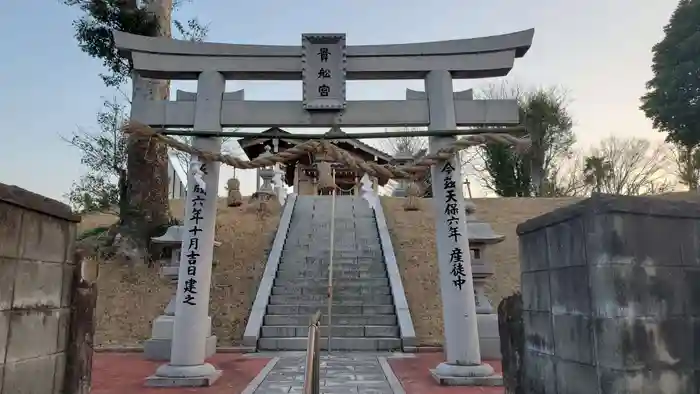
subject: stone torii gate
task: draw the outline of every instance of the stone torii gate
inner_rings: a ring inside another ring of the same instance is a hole
[[[493,126],[518,124],[518,106],[514,100],[473,100],[471,95],[453,91],[452,78],[467,79],[505,76],[530,47],[534,33],[533,29],[504,35],[449,41],[387,45],[345,46],[345,34],[302,34],[302,46],[245,45],[195,42],[140,36],[114,31],[115,45],[132,60],[135,73],[147,78],[198,81],[197,93],[188,100],[151,101],[135,88],[132,103],[131,120],[157,128],[192,128],[197,133],[192,145],[203,150],[220,152],[220,138],[205,134],[221,132],[223,127],[372,127],[427,126],[431,130],[453,130],[460,126]],[[205,353],[219,167],[219,163],[195,162],[200,169],[189,172],[185,223],[186,235],[183,241],[176,298],[176,310],[170,363],[161,366],[146,383],[150,385],[202,386],[211,384],[221,373],[205,361]],[[437,366],[433,373],[438,378],[464,384],[487,384],[494,370],[481,362],[466,221],[459,163],[454,157],[431,168],[441,293],[443,305],[446,361]],[[303,80],[303,101],[248,101],[224,93],[226,80]],[[407,91],[407,100],[346,101],[346,80],[376,80],[380,79],[425,79],[425,92]],[[455,137],[430,137],[430,151],[434,152],[452,142]]]

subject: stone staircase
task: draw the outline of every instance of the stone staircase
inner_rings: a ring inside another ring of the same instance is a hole
[[[331,319],[332,333],[332,350],[343,350],[348,351],[401,350],[401,339],[374,213],[366,201],[358,197],[340,196],[336,198],[335,220],[333,302]],[[328,326],[327,303],[331,213],[331,196],[299,196],[296,202],[286,240],[261,329],[258,350],[305,350],[307,346],[308,323],[311,315],[318,310],[322,312],[321,347],[327,349]]]

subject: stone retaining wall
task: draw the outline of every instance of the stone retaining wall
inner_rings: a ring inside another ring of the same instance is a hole
[[[65,205],[16,187],[0,184],[0,392],[9,393],[57,394],[62,392],[66,358],[67,340],[69,335],[71,283],[75,266],[73,255],[76,226],[80,219]]]
[[[601,195],[530,220],[518,226],[521,252],[523,315],[525,336],[524,387],[526,393],[630,393],[651,393],[682,394],[696,392],[700,370],[698,346],[700,327],[700,247],[700,204],[638,197],[617,197]]]

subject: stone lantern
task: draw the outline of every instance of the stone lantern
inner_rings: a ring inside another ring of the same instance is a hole
[[[465,199],[465,208],[467,216],[467,223],[473,274],[477,317],[481,354],[484,359],[501,359],[498,325],[498,318],[490,301],[485,293],[485,283],[494,273],[492,264],[486,257],[485,251],[488,246],[502,242],[505,237],[495,233],[489,224],[480,220],[475,216],[476,206],[471,200]]]
[[[403,166],[412,163],[414,159],[413,155],[409,152],[397,152],[394,156],[392,160],[391,164],[397,166]],[[393,197],[407,197],[407,192],[408,186],[410,181],[407,179],[399,179],[395,181],[398,182],[397,183],[392,194]]]
[[[272,199],[275,195],[273,184],[273,178],[275,177],[276,171],[274,166],[270,167],[258,168],[257,173],[258,177],[262,179],[262,184],[253,196],[254,201],[255,200],[259,199],[264,200],[268,200]],[[272,156],[271,150],[271,146],[265,146],[265,153],[261,154],[260,157],[265,157]]]
[[[173,294],[163,314],[157,317],[153,322],[151,338],[145,341],[144,346],[144,355],[147,360],[170,360],[170,356],[173,333],[173,326],[175,318],[175,302],[176,296]],[[170,251],[170,258],[162,262],[161,269],[161,275],[166,278],[176,285],[178,280],[179,266],[181,255],[182,240],[185,232],[184,226],[170,226],[162,236],[151,238],[151,242],[160,246]],[[208,317],[209,332],[206,341],[206,357],[213,355],[216,350],[216,345],[217,337],[211,334],[211,317]],[[214,247],[219,246],[220,242],[214,241]]]

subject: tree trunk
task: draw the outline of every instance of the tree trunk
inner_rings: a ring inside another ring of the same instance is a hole
[[[687,152],[686,169],[685,169],[687,176],[689,190],[694,191],[698,191],[698,179],[696,165],[698,161],[696,158],[698,154],[695,152],[696,146],[692,145],[693,146],[687,146]]]
[[[97,297],[96,273],[99,265],[94,261],[83,262],[81,258],[76,252],[71,292],[71,309],[67,351],[66,352],[66,366],[62,392],[72,394],[89,394],[91,390],[93,353],[94,349],[94,337],[96,324],[95,312]],[[89,275],[83,275],[83,271],[87,271]]]
[[[543,142],[541,136],[531,136],[532,140],[532,146],[529,153],[530,165],[530,174],[532,182],[532,186],[534,189],[534,195],[537,197],[542,197],[544,189],[544,183],[546,180],[544,169],[544,161],[545,151]]]
[[[150,239],[155,230],[167,224],[170,218],[168,194],[167,147],[162,144],[155,143],[153,139],[130,135],[127,144],[127,162],[126,189],[128,197],[124,210],[120,212],[121,227],[119,237],[115,240],[118,254],[130,260],[145,260]],[[143,78],[133,72],[132,79],[134,105],[138,105],[136,98],[151,100],[168,100],[170,84],[168,80],[155,80]],[[147,0],[149,10],[155,14],[159,23],[158,36],[171,37],[171,24],[172,0]]]
[[[503,299],[499,305],[497,310],[498,314],[498,327],[499,331],[502,360],[503,383],[506,394],[525,394],[523,384],[525,343],[524,326],[522,312],[522,299],[519,292]]]

